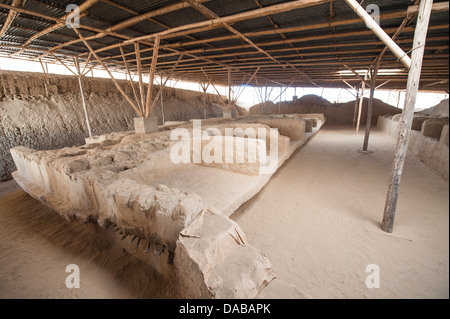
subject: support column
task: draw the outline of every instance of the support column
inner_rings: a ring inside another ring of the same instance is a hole
[[[85,118],[88,130],[89,136],[90,137],[92,137],[92,133],[90,124],[88,116],[87,107],[85,99],[84,91],[81,78],[82,78],[81,72],[79,64],[79,61],[77,57],[75,57],[74,60],[76,68],[78,74],[77,78],[78,78],[79,85],[82,101],[84,111],[85,115]]]
[[[371,81],[370,96],[368,104],[367,117],[366,127],[364,141],[363,147],[363,151],[367,151],[368,149],[368,145],[370,134],[372,118],[373,102],[375,89],[376,85],[376,80],[379,66],[379,62],[377,64],[372,72]]]
[[[412,59],[411,67],[409,71],[406,92],[405,103],[401,118],[399,122],[399,131],[398,135],[394,161],[391,173],[381,228],[384,232],[392,233],[398,197],[400,183],[402,175],[412,123],[417,93],[418,92],[427,33],[433,2],[432,0],[421,0],[419,8],[419,14],[417,19],[412,54]]]
[[[356,93],[356,97],[354,111],[353,122],[353,126],[354,128],[356,124],[357,114],[359,98],[359,88],[357,85]]]
[[[163,101],[163,92],[164,86],[162,84],[163,83],[162,80],[163,78],[161,74],[160,78],[161,84],[161,107],[162,119],[162,123],[164,126],[165,120],[164,110]]]
[[[154,43],[152,61],[150,69],[149,80],[149,84],[148,88],[147,93],[145,108],[145,117],[149,117],[151,112],[153,84],[156,69],[156,65],[157,61],[160,42],[160,37],[156,35]]]
[[[362,83],[360,100],[359,102],[359,106],[357,120],[356,129],[355,134],[358,135],[359,131],[363,105],[364,97],[365,83],[366,85],[367,76],[368,72],[367,72],[364,80]]]

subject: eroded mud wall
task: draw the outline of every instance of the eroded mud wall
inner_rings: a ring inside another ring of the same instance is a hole
[[[4,181],[10,179],[15,167],[9,152],[10,148],[21,145],[38,150],[44,150],[84,144],[84,140],[88,133],[77,79],[73,76],[50,75],[48,81],[42,74],[20,72],[0,71],[0,180]],[[87,77],[83,79],[90,123],[94,135],[97,135],[132,129],[133,125],[133,118],[137,115],[109,79],[95,79]],[[165,121],[180,121],[195,118],[203,118],[206,109],[207,117],[221,117],[223,109],[218,96],[207,95],[206,104],[203,103],[203,96],[199,93],[191,91],[171,88],[165,88],[163,98]],[[162,124],[162,110],[159,100],[151,114],[159,118],[159,124]],[[119,81],[129,96],[133,94],[129,83],[125,81]],[[160,88],[156,86],[154,96]]]

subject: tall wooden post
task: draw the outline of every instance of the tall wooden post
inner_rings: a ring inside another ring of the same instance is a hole
[[[139,84],[139,88],[141,100],[142,112],[145,113],[145,90],[143,81],[142,68],[140,50],[139,42],[135,42],[134,44],[135,48],[135,52],[137,68],[138,72]]]
[[[381,228],[384,232],[392,233],[398,197],[399,188],[403,170],[410,134],[414,112],[415,105],[421,74],[426,39],[433,1],[431,0],[421,0],[419,8],[419,13],[416,24],[414,40],[412,52],[412,59],[411,67],[409,71],[404,108],[399,123],[399,130],[394,161],[391,173]]]
[[[161,88],[160,87],[161,93],[161,105],[162,119],[162,123],[164,126],[165,120],[164,110],[163,101],[163,92],[164,86],[162,84],[163,83],[162,80],[163,78],[161,74],[160,78],[161,82]]]
[[[367,151],[368,149],[368,145],[370,134],[372,118],[373,103],[374,95],[376,84],[376,80],[379,67],[379,63],[377,63],[374,70],[372,72],[371,81],[370,96],[368,104],[367,117],[366,127],[364,141],[363,147],[363,151]]]
[[[356,124],[357,114],[359,98],[359,87],[357,84],[356,89],[356,97],[354,110],[353,123],[354,128]]]
[[[233,97],[232,96],[232,83],[231,74],[231,70],[232,69],[228,68],[228,100],[230,104],[231,102]]]
[[[154,76],[155,76],[156,66],[157,61],[160,42],[160,37],[156,35],[153,48],[153,53],[152,60],[150,68],[149,77],[149,84],[148,88],[147,93],[145,108],[145,117],[149,117],[151,112],[152,96]]]
[[[362,82],[361,93],[359,104],[357,119],[356,129],[355,134],[358,135],[360,126],[361,117],[363,104],[364,98],[365,82],[367,79],[367,75],[366,73],[365,81]]]
[[[82,76],[80,68],[79,63],[78,57],[76,57],[75,56],[74,61],[78,75],[77,77],[78,79],[79,85],[82,101],[84,111],[85,115],[85,118],[88,130],[89,136],[90,137],[92,137],[92,133],[90,124],[88,116],[87,107],[85,99],[84,91],[82,83]]]

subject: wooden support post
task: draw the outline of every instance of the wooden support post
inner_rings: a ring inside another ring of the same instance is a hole
[[[232,95],[231,90],[231,70],[232,69],[228,68],[228,101],[231,101],[231,93]]]
[[[139,80],[139,86],[141,101],[142,110],[143,114],[145,112],[144,108],[145,104],[145,90],[143,82],[142,67],[141,61],[140,50],[139,42],[135,42],[134,44],[135,48],[135,52],[137,68],[138,72]]]
[[[212,81],[207,75],[203,69],[202,67],[201,69],[205,77],[209,82],[209,84],[213,87],[220,98],[224,106],[227,105],[225,100],[224,100],[222,95],[219,92],[216,87],[213,83]]]
[[[64,62],[51,52],[49,53],[59,62],[68,70],[74,75],[77,76],[77,74],[68,67]]]
[[[90,51],[87,59],[85,63],[85,65],[81,73],[81,74],[85,74],[85,71],[90,61],[92,54],[91,55]]]
[[[162,81],[162,74],[161,77],[161,88],[152,104],[151,103],[151,108],[152,110],[157,101],[160,95],[162,95],[163,89],[166,85],[172,74],[180,62],[183,56],[183,53],[178,59],[175,65],[173,66],[165,80],[163,84]]]
[[[353,124],[354,128],[356,124],[357,114],[359,98],[359,87],[357,87],[356,93],[356,97],[354,111]]]
[[[258,67],[246,83],[243,89],[237,94],[235,98],[235,103],[238,100],[244,91],[246,86],[256,77],[256,75],[260,69],[262,67]]]
[[[373,102],[375,90],[377,74],[378,73],[379,63],[377,63],[374,70],[372,72],[371,81],[370,96],[368,104],[367,117],[366,127],[364,140],[363,147],[363,151],[367,151],[368,149],[368,145],[370,134],[372,118]]]
[[[142,113],[135,104],[129,96],[123,90],[119,84],[115,79],[112,74],[99,57],[94,51],[87,41],[84,38],[79,31],[75,28],[73,28],[74,32],[76,33],[99,63],[108,74],[118,90],[138,114],[140,116],[142,116]],[[53,55],[51,52],[50,53]]]
[[[210,85],[205,82],[203,83],[202,81],[201,85],[203,92],[203,97],[204,113],[204,119],[208,118],[207,117],[206,110],[206,92],[209,86]]]
[[[399,122],[399,130],[393,166],[391,172],[381,229],[386,232],[392,233],[398,197],[400,183],[402,175],[412,123],[417,93],[418,92],[427,33],[433,1],[431,0],[421,0],[419,8],[419,14],[417,20],[413,46],[412,50],[411,67],[409,71],[406,93],[405,103],[401,118]]]
[[[280,94],[273,100],[276,101],[279,97],[280,99],[280,101],[279,101],[281,104],[282,98],[281,100],[282,95],[295,81],[295,79],[291,81],[290,84],[283,89],[280,86]]]
[[[164,110],[163,101],[163,91],[164,87],[165,86],[161,85],[160,92],[161,92],[160,96],[161,100],[161,107],[162,121],[163,126],[165,122]],[[160,78],[161,84],[162,82],[162,76],[161,74]],[[166,79],[166,83],[167,81],[169,79]]]
[[[135,99],[136,103],[142,111],[143,107],[141,103],[140,105],[140,102],[136,92],[132,78],[131,73],[129,69],[127,61],[125,57],[124,52],[122,47],[119,48],[121,53],[126,70],[129,77],[130,86],[131,86]]]
[[[397,103],[396,107],[399,108],[401,97],[401,90],[398,91],[398,96]]]
[[[152,95],[153,83],[155,75],[156,67],[160,42],[160,38],[161,37],[157,36],[154,43],[152,61],[150,69],[149,79],[149,83],[147,93],[145,108],[145,117],[149,117],[151,112]]]
[[[409,57],[398,45],[377,23],[361,5],[355,0],[345,0],[354,10],[361,18],[365,22],[367,27],[372,30],[375,34],[392,52],[405,66],[409,69],[411,65],[411,60]]]
[[[82,101],[85,117],[86,122],[89,135],[89,137],[92,137],[92,132],[88,116],[87,107],[85,99],[84,91],[82,83],[82,75],[80,67],[78,58],[76,56],[74,59],[75,66],[78,74],[77,78],[78,78],[79,85]]]
[[[47,84],[50,84],[50,80],[48,74],[48,69],[47,71],[41,59],[39,59],[39,61],[43,70],[46,80]]]
[[[362,83],[361,94],[359,106],[357,121],[356,130],[355,134],[358,135],[360,126],[362,112],[364,97],[364,92],[368,74],[369,74],[370,70],[370,68],[369,68]]]

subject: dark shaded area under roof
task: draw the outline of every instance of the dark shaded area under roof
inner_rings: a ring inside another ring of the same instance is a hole
[[[308,7],[234,21],[230,25],[267,53],[262,53],[221,25],[193,30],[179,34],[162,36],[156,70],[156,74],[168,74],[182,52],[183,58],[174,72],[172,77],[200,82],[205,80],[205,73],[214,83],[227,85],[229,74],[232,85],[239,85],[248,80],[259,66],[256,83],[254,78],[249,84],[256,85],[284,85],[334,87],[347,87],[343,80],[354,86],[361,81],[349,71],[349,67],[355,70],[367,70],[385,46],[355,13],[344,0],[326,1]],[[79,32],[85,37],[97,36],[88,42],[111,70],[126,70],[118,47],[107,47],[131,39],[164,31],[177,27],[208,20],[203,14],[182,1],[163,0],[158,1],[106,0],[90,0],[92,4],[81,15]],[[49,32],[41,32],[56,25],[57,19],[65,16],[67,4],[76,4],[80,6],[87,1],[75,0],[26,0],[20,9],[26,10],[16,15],[0,39],[0,56],[8,56],[52,62],[56,59],[46,52],[50,50],[55,56],[71,65],[73,56],[78,56],[82,65],[87,59],[89,51],[74,31],[62,23]],[[448,11],[432,13],[428,35],[420,88],[424,90],[449,90],[449,20]],[[202,4],[221,18],[294,1],[259,0],[202,0]],[[370,4],[378,5],[381,15],[380,24],[390,36],[394,34],[406,16],[406,10],[415,2],[408,0],[371,0]],[[389,49],[384,56],[378,80],[380,84],[389,80],[382,88],[405,89],[408,72]],[[396,41],[405,52],[411,51],[414,34],[415,19],[411,19]],[[143,71],[148,74],[153,52],[152,39],[140,42]],[[137,69],[133,43],[123,47],[128,66],[134,73]],[[10,13],[9,7],[14,1],[0,0],[0,24],[3,29]],[[117,25],[144,14],[146,18],[123,27]],[[91,58],[88,66],[100,67],[95,59]],[[103,30],[109,30],[109,34],[98,34]],[[448,2],[434,0],[435,4]],[[386,70],[397,70],[390,74]]]

